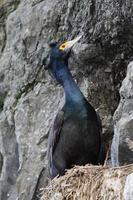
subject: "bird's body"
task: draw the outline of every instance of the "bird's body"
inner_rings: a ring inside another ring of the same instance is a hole
[[[98,164],[98,158],[100,150],[101,140],[101,125],[95,110],[88,102],[73,79],[68,67],[67,59],[62,57],[59,51],[56,46],[52,48],[51,58],[50,69],[53,74],[59,83],[63,86],[65,94],[65,104],[61,111],[58,113],[54,123],[54,125],[49,137],[48,153],[49,167],[50,174],[52,178],[59,174],[60,175],[64,174],[65,170],[70,168],[76,165],[84,165],[88,163],[94,164]],[[59,58],[57,54],[60,54]]]

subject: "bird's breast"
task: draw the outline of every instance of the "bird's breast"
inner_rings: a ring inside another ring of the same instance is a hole
[[[87,109],[86,109],[82,107],[78,107],[74,108],[75,107],[70,107],[66,109],[65,110],[64,116],[66,119],[72,117],[70,118],[75,118],[80,120],[81,119],[87,117]]]

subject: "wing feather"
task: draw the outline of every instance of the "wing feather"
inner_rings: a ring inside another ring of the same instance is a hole
[[[53,154],[56,147],[58,143],[60,136],[61,129],[64,121],[64,111],[62,110],[60,110],[57,115],[54,122],[53,126],[49,133],[48,142],[48,148],[47,152],[48,160],[48,165],[49,171],[51,176],[54,176],[51,174],[55,173],[53,171],[57,170],[55,168],[55,166],[53,166]]]

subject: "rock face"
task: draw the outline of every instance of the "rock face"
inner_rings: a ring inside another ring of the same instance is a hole
[[[63,94],[62,90],[50,77],[44,70],[42,66],[42,61],[48,54],[48,43],[52,40],[62,41],[73,38],[79,34],[83,35],[82,41],[75,47],[70,62],[74,76],[81,89],[88,99],[99,112],[102,117],[104,138],[106,142],[111,139],[113,131],[112,126],[112,116],[119,102],[119,94],[118,92],[121,82],[125,76],[126,66],[132,58],[133,46],[133,29],[132,12],[133,4],[132,0],[118,1],[105,0],[101,1],[86,0],[82,1],[78,0],[44,0],[0,0],[0,199],[5,200],[13,200],[17,199],[22,200],[38,200],[37,195],[40,189],[46,182],[45,173],[46,175],[46,148],[48,131],[58,110],[63,104]]]
[[[133,186],[132,188],[133,184],[133,173],[131,173],[131,174],[127,176],[125,185],[124,190],[124,199],[127,200],[131,200],[133,197]]]
[[[127,71],[127,73],[126,77],[123,82],[120,90],[120,94],[121,98],[120,103],[114,115],[114,128],[115,126],[114,132],[114,136],[112,146],[112,164],[115,166],[133,163],[133,62],[131,62],[128,66]]]

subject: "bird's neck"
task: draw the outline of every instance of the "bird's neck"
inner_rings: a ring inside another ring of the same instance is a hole
[[[63,83],[63,87],[65,92],[65,96],[66,104],[74,104],[72,103],[76,104],[80,104],[81,103],[83,99],[83,95],[80,90],[76,83],[73,79],[71,74],[69,74],[65,79]]]
[[[64,105],[65,112],[65,116],[66,118],[72,115],[78,116],[82,118],[82,117],[86,117],[87,113],[86,107],[85,105],[86,101],[83,94],[82,93],[76,83],[72,76],[71,72],[69,70],[67,65],[63,63],[63,64],[59,62],[58,64],[56,61],[56,70],[58,65],[58,71],[55,70],[54,73],[54,75],[57,80],[63,87],[65,94],[65,107]]]
[[[63,86],[65,94],[65,101],[66,105],[70,107],[70,106],[74,107],[75,106],[80,106],[82,104],[84,97],[82,93],[76,83],[72,76],[72,75],[69,70],[68,67],[61,69],[60,74],[59,72],[60,76],[60,84]]]

